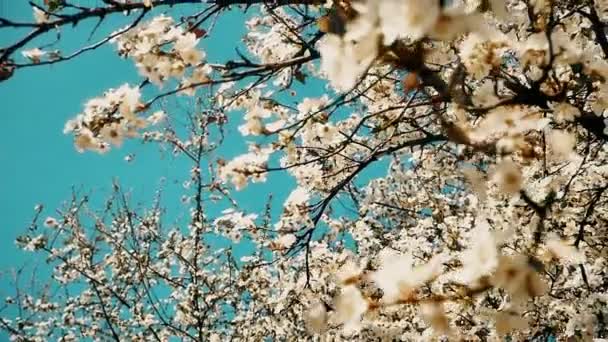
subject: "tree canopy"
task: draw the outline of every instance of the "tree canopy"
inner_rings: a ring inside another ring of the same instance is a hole
[[[31,225],[16,244],[46,259],[53,271],[42,287],[20,288],[5,301],[0,326],[16,341],[80,340],[153,341],[192,340],[196,341],[395,340],[589,340],[608,337],[608,114],[608,1],[599,0],[102,0],[92,5],[73,0],[46,0],[32,5],[32,20],[25,22],[0,17],[0,29],[23,32],[16,40],[0,43],[0,80],[7,82],[23,69],[65,63],[108,46],[138,69],[140,80],[133,85],[117,79],[115,87],[85,102],[83,109],[65,124],[64,133],[74,138],[74,153],[113,153],[129,138],[163,146],[191,162],[183,200],[188,223],[165,225],[162,198],[145,208],[133,206],[118,183],[101,207],[78,193],[49,218],[38,207]],[[271,217],[271,204],[262,212],[244,212],[233,194],[284,172],[295,179],[294,189],[264,188],[261,199],[278,192],[289,193],[278,218]],[[200,46],[203,40],[226,34],[215,26],[219,17],[237,11],[246,30],[240,41],[225,41],[235,52],[224,60],[212,60]],[[237,259],[231,248],[212,248],[205,240],[206,233],[252,244],[252,255]],[[94,21],[88,42],[73,51],[61,47],[64,35]],[[249,150],[235,157],[216,156],[219,147],[236,139],[247,141]],[[127,24],[102,34],[97,31],[121,15]],[[300,95],[313,87],[323,95],[311,97]],[[225,129],[229,122],[238,122],[238,134]],[[210,209],[221,204],[230,206],[220,213]]]

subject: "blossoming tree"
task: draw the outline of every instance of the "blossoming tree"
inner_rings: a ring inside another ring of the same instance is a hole
[[[601,0],[326,0],[103,0],[97,7],[85,7],[72,0],[49,0],[33,5],[33,22],[19,22],[0,17],[0,29],[28,29],[19,40],[1,43],[0,76],[6,83],[20,69],[67,62],[107,44],[114,46],[119,56],[133,61],[143,80],[138,84],[120,84],[86,103],[82,112],[66,123],[65,133],[73,136],[77,152],[110,154],[126,138],[162,143],[191,161],[188,225],[170,229],[161,224],[162,204],[146,209],[132,208],[118,184],[104,208],[92,208],[87,197],[75,196],[57,217],[41,218],[40,207],[29,231],[17,241],[25,249],[46,255],[54,272],[43,289],[21,289],[5,303],[19,314],[0,318],[0,326],[17,341],[76,340],[233,340],[485,340],[561,338],[581,341],[608,337],[608,183],[606,107],[608,103],[608,2]],[[230,195],[253,182],[263,182],[278,171],[287,171],[296,180],[279,219],[273,221],[269,213],[242,213]],[[85,20],[105,21],[108,17],[125,14],[131,23],[76,51],[59,51],[42,41]],[[232,60],[208,60],[198,41],[223,34],[214,28],[216,19],[229,11],[242,11],[247,31]],[[239,121],[242,138],[250,142],[248,152],[230,160],[212,160],[207,156],[221,143],[228,118]],[[238,261],[229,249],[210,249],[201,236],[211,232],[237,241],[246,235],[255,245],[254,255]],[[156,111],[154,105],[175,95],[193,99],[186,129],[166,124],[182,114],[168,106]],[[325,80],[323,97],[300,98],[293,88]],[[236,207],[212,218],[206,215],[209,201],[227,201]],[[371,168],[382,176],[366,182],[360,175]],[[191,13],[179,18],[170,14],[177,7]]]

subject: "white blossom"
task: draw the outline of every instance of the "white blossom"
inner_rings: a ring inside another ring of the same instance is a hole
[[[40,8],[33,6],[32,9],[34,18],[37,24],[43,24],[48,22],[49,20],[49,15],[45,12],[40,9]]]
[[[357,330],[360,328],[361,320],[361,316],[368,310],[368,303],[357,288],[353,285],[349,285],[342,288],[338,296],[335,301],[336,313],[337,317],[336,318],[338,322],[344,325],[344,330],[347,332],[352,332]]]

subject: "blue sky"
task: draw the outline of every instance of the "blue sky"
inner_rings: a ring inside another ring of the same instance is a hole
[[[33,216],[35,204],[43,204],[45,208],[42,217],[50,216],[69,199],[73,189],[91,194],[94,200],[101,201],[111,188],[112,181],[116,179],[130,193],[134,203],[150,204],[162,180],[166,179],[163,203],[172,218],[187,215],[188,211],[179,201],[184,191],[182,183],[188,176],[189,162],[184,158],[175,158],[159,149],[158,145],[131,141],[105,155],[93,153],[77,153],[73,147],[72,137],[62,133],[64,122],[81,111],[86,99],[101,95],[107,89],[127,82],[138,83],[142,80],[132,62],[118,57],[111,44],[69,62],[18,70],[10,80],[0,83],[0,98],[2,102],[0,121],[0,212],[2,219],[0,226],[4,239],[0,239],[0,270],[4,271],[28,263],[43,263],[32,255],[18,250],[14,244],[14,238],[25,232]],[[218,22],[217,31],[222,33],[201,43],[210,59],[222,60],[233,55],[235,47],[243,33],[242,14],[228,13]],[[85,43],[95,21],[88,21],[74,29],[65,28],[61,47],[65,55]],[[31,21],[31,9],[26,1],[14,1],[8,7],[4,1],[0,16],[22,21]],[[264,189],[264,185],[258,185],[236,196],[247,210],[256,211],[264,206],[259,200],[259,192]],[[246,146],[242,138],[228,140],[221,153],[231,156],[245,150]],[[124,25],[126,19],[119,15],[110,19],[100,28],[97,38]],[[19,38],[23,31],[0,30],[0,46]],[[11,291],[7,277],[0,273],[0,297]],[[228,134],[234,137],[240,120],[234,116]],[[273,187],[285,189],[285,184],[292,182],[284,176],[274,181],[283,186]],[[135,154],[134,160],[128,164],[123,158],[129,154]],[[185,13],[177,8],[170,13],[177,17]],[[41,45],[46,40],[41,40],[27,46],[31,48]]]

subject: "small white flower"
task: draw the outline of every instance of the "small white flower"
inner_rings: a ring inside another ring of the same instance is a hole
[[[46,244],[46,238],[44,235],[40,235],[30,239],[27,244],[23,246],[23,249],[27,251],[34,251],[43,248]]]
[[[267,110],[260,106],[256,105],[245,114],[246,124],[239,126],[239,130],[244,136],[251,135],[258,135],[262,134],[265,130],[264,125],[262,119],[270,116],[272,114]]]
[[[443,256],[437,256],[424,265],[413,267],[413,259],[411,255],[404,255],[389,249],[384,249],[379,253],[380,263],[380,267],[378,271],[372,273],[371,278],[383,292],[383,301],[390,303],[400,300],[409,300],[415,289],[437,276],[440,272],[442,267],[442,260]]]
[[[558,259],[566,263],[571,264],[582,264],[585,260],[585,255],[574,246],[565,242],[552,232],[547,238],[545,245],[550,256],[552,258]]]
[[[456,273],[457,280],[463,283],[468,284],[474,283],[478,279],[493,272],[498,264],[498,254],[496,237],[490,232],[488,223],[485,219],[481,219],[477,226],[471,235],[472,238],[468,249],[461,254],[460,258],[464,267]]]
[[[240,261],[246,263],[250,262],[256,259],[255,258],[254,256],[244,256],[240,258]]]
[[[492,137],[508,135],[509,136],[514,136],[536,130],[536,131],[544,129],[551,120],[542,117],[539,113],[528,107],[520,106],[500,106],[488,112],[485,118],[474,129],[471,136],[474,140],[481,141]]]
[[[174,49],[180,53],[184,51],[195,49],[195,48],[199,41],[194,33],[189,32],[185,34],[181,34],[177,39],[174,45]]]
[[[147,120],[150,124],[155,125],[156,125],[162,122],[166,119],[166,114],[164,111],[160,110],[155,112],[147,118]]]
[[[307,202],[310,198],[310,193],[305,188],[301,187],[297,187],[295,190],[294,189],[284,203],[285,207],[289,206],[293,206],[300,205],[308,203]]]
[[[461,43],[459,53],[468,72],[476,79],[481,79],[489,75],[490,71],[494,68],[500,65],[503,52],[506,51],[507,46],[505,38],[499,34],[495,34],[490,37],[479,32],[472,32]]]
[[[188,65],[192,65],[192,66],[200,64],[204,57],[204,55],[201,51],[194,49],[189,49],[187,50],[182,50],[180,51],[180,55],[184,63]]]
[[[355,86],[359,78],[367,69],[371,64],[377,55],[378,46],[377,41],[380,36],[376,33],[370,33],[370,37],[367,37],[358,42],[348,41],[336,35],[328,34],[320,41],[318,46],[321,57],[321,69],[327,76],[333,86],[342,91],[348,90]]]
[[[285,248],[289,248],[295,243],[297,239],[295,235],[293,234],[287,234],[282,236],[276,241]]]
[[[551,149],[555,157],[559,159],[565,159],[572,154],[576,145],[576,139],[575,135],[565,131],[561,130],[551,130],[549,133],[548,138]]]
[[[141,93],[138,86],[132,87],[131,88],[128,84],[124,84],[114,91],[112,95],[117,96],[116,100],[121,103],[121,112],[125,117],[129,118],[131,116],[129,114],[135,111],[140,104]]]
[[[33,15],[37,24],[43,24],[48,22],[49,21],[49,17],[47,13],[36,7],[32,7],[33,11]]]
[[[423,303],[420,308],[422,316],[427,323],[433,330],[437,334],[448,335],[450,331],[449,322],[447,317],[442,302],[430,302],[428,303]]]
[[[248,119],[244,125],[239,126],[239,130],[243,136],[254,135],[254,136],[259,135],[261,135],[264,131],[264,126],[262,120],[258,117],[252,117]]]
[[[319,301],[311,305],[305,313],[304,319],[308,330],[312,333],[319,334],[323,333],[327,328],[327,311],[325,307],[325,304]]]
[[[361,276],[364,269],[355,262],[349,259],[338,271],[336,275],[336,280],[337,278],[338,283],[348,285],[357,282]]]
[[[94,137],[92,132],[87,129],[81,129],[76,136],[74,142],[77,151],[82,153],[86,150],[97,150],[100,145],[100,141]]]
[[[55,218],[51,217],[47,217],[44,222],[44,225],[49,228],[55,228],[59,227],[59,223]]]
[[[545,294],[548,290],[548,286],[531,266],[528,257],[523,255],[516,255],[512,256],[501,256],[498,262],[498,266],[494,275],[491,280],[493,284],[505,290],[511,296],[511,302],[516,304],[523,303],[531,297],[536,297]]]
[[[487,190],[487,185],[485,177],[482,173],[471,167],[467,167],[462,170],[462,172],[474,193],[478,196],[480,200],[484,201],[487,197],[486,188]]]
[[[384,38],[384,44],[389,45],[395,40],[407,37],[414,40],[424,37],[435,25],[440,15],[439,1],[415,0],[391,0],[377,1],[373,1],[368,1],[368,3],[375,3],[378,7],[378,15],[380,19],[380,28]]]
[[[329,99],[326,94],[320,98],[305,98],[297,105],[297,109],[301,116],[304,116],[318,111],[328,103]]]
[[[475,91],[472,99],[474,104],[479,107],[490,107],[495,105],[499,102],[499,98],[495,95],[495,89],[496,83],[488,79],[485,79],[481,84]]]
[[[351,332],[359,329],[361,317],[368,309],[368,303],[362,295],[357,287],[353,285],[349,285],[342,288],[340,295],[335,299],[336,315],[337,322],[343,324],[345,332]]]
[[[34,48],[34,49],[22,51],[22,55],[30,60],[34,63],[40,63],[41,57],[43,57],[47,52],[42,50],[38,48]]]
[[[555,121],[559,123],[568,122],[573,121],[576,117],[580,116],[580,110],[576,107],[566,102],[559,102],[561,103],[549,104],[552,108]]]
[[[496,166],[493,176],[500,190],[508,194],[514,194],[520,191],[523,183],[523,178],[522,173],[519,167],[515,163],[508,159],[505,159]]]
[[[101,129],[99,133],[101,138],[107,142],[115,146],[119,147],[123,144],[123,139],[125,135],[123,127],[117,123],[113,123],[105,126]]]
[[[209,81],[210,77],[208,76],[212,73],[212,68],[207,64],[204,65],[196,68],[192,71],[191,80],[194,83],[203,83]]]
[[[281,119],[282,120],[277,120],[277,121],[266,124],[265,127],[268,131],[269,132],[275,132],[284,127],[286,123],[286,121]]]

